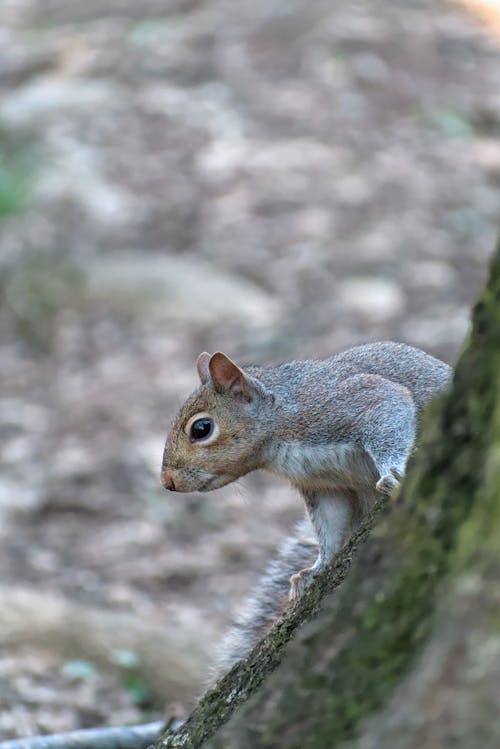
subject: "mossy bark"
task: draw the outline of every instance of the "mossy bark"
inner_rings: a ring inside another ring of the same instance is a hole
[[[344,585],[334,593],[330,591],[344,578],[355,550],[366,539],[367,527],[358,535],[332,571],[320,580],[245,662],[233,669],[202,701],[182,729],[164,736],[156,747],[270,748],[331,749],[360,735],[369,718],[384,709],[414,665],[416,657],[433,638],[438,626],[439,601],[466,570],[484,583],[476,587],[484,592],[483,603],[497,571],[500,552],[500,249],[493,260],[489,282],[474,310],[472,330],[458,364],[451,393],[433,405],[424,424],[422,441],[397,501],[383,517],[367,542],[358,550],[352,570]]]

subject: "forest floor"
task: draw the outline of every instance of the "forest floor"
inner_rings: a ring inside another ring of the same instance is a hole
[[[2,372],[0,510],[0,738],[146,720],[173,709],[182,715],[203,682],[207,657],[235,610],[301,512],[300,501],[286,485],[259,473],[209,496],[163,493],[157,481],[164,437],[177,407],[196,384],[194,361],[200,350],[224,350],[236,360],[262,362],[326,355],[360,341],[391,338],[418,345],[452,363],[466,332],[470,307],[481,285],[496,238],[500,208],[500,58],[498,41],[456,5],[428,0],[388,1],[200,0],[86,0],[3,0],[0,6],[0,283]],[[127,632],[141,632],[141,624],[183,637],[178,658],[190,652],[196,662],[181,693],[177,676],[166,672],[160,689],[132,635],[123,647],[119,616],[128,616]],[[98,660],[89,622],[78,628],[78,611],[117,617],[116,643]],[[73,642],[55,621],[59,604],[77,614],[64,617]]]

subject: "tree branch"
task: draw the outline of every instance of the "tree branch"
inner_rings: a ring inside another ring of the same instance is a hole
[[[66,733],[0,742],[0,749],[146,749],[158,736],[164,726],[164,721],[147,724],[132,726],[108,727],[74,731]]]

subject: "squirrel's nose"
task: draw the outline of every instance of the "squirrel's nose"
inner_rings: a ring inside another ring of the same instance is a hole
[[[164,488],[171,491],[176,491],[174,480],[172,474],[168,470],[164,469],[161,475],[161,481]]]

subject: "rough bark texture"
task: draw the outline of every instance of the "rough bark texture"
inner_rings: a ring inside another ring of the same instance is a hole
[[[345,575],[354,551],[367,534],[366,527],[340,559],[335,569],[313,588],[242,664],[234,668],[200,703],[182,729],[164,735],[156,747],[179,747],[313,749],[339,746],[388,747],[438,746],[485,747],[500,745],[500,722],[497,714],[500,649],[500,593],[498,583],[500,540],[500,250],[494,259],[488,284],[474,311],[472,332],[457,366],[453,388],[449,394],[432,407],[423,430],[423,440],[398,500],[359,551],[346,584],[332,595],[331,590]],[[428,702],[439,703],[438,715],[429,715]],[[289,642],[296,629],[319,611],[313,620],[301,627],[293,642]]]

